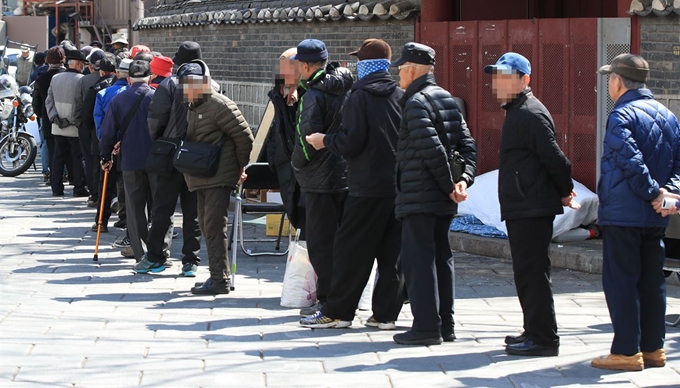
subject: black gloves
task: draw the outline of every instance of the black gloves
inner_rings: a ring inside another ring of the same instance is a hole
[[[58,125],[59,129],[63,129],[72,125],[71,124],[69,121],[69,120],[61,118],[57,116],[51,119],[52,123]]]

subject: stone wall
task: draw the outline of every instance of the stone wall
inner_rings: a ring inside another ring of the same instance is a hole
[[[662,17],[651,15],[640,18],[641,37],[641,55],[650,63],[650,80],[646,83],[658,99],[666,104],[676,115],[680,115],[680,16],[673,14]]]
[[[344,65],[354,69],[356,58],[347,54],[357,49],[366,38],[382,38],[392,46],[394,58],[398,57],[402,47],[407,42],[414,40],[414,18],[399,20],[394,19],[382,20],[375,18],[369,21],[354,20],[302,23],[214,24],[167,28],[143,29],[139,31],[141,42],[168,56],[172,56],[181,42],[187,40],[194,40],[201,45],[204,59],[210,68],[212,77],[226,88],[226,95],[236,101],[244,112],[246,118],[253,128],[257,127],[267,101],[266,93],[273,83],[273,67],[281,53],[287,49],[296,46],[299,41],[309,38],[323,39],[329,49],[330,60],[340,62]]]

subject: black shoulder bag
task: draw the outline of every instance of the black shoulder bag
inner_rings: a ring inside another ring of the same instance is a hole
[[[133,107],[128,113],[122,126],[120,130],[121,134],[120,143],[121,144],[120,151],[118,157],[114,162],[117,166],[117,170],[121,172],[122,164],[122,143],[128,128],[132,120],[137,112],[137,110],[144,98],[148,94],[148,90],[141,94],[138,98]]]
[[[431,96],[427,92],[422,92],[423,95],[428,101],[433,108],[436,117],[435,128],[441,143],[445,149],[450,172],[454,183],[460,181],[465,169],[465,160],[458,151],[453,151],[444,127],[444,122]]]
[[[189,142],[183,141],[177,149],[174,155],[173,164],[176,169],[181,172],[188,175],[199,177],[209,178],[215,176],[218,170],[221,153],[221,149],[227,138],[224,134],[220,141],[216,144],[201,142]]]

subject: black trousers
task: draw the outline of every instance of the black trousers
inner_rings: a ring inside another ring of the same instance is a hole
[[[90,152],[92,156],[93,187],[90,191],[93,196],[98,198],[101,184],[100,178],[103,177],[100,163],[101,159],[99,148],[99,142],[97,138],[94,130],[92,130],[90,135],[91,141],[90,148]],[[109,199],[113,199],[113,197],[108,197],[108,193],[107,196]]]
[[[64,186],[62,180],[65,165],[69,167],[69,178],[73,181],[74,189],[74,193],[85,191],[85,178],[83,164],[82,153],[78,137],[69,137],[54,135],[54,151],[51,164],[51,182],[52,192],[59,194],[64,192]]]
[[[524,325],[524,330],[528,338],[540,345],[547,346],[559,346],[553,296],[551,286],[551,261],[548,253],[553,231],[554,216],[507,220],[506,222],[512,259],[515,285],[523,313]]]
[[[102,194],[105,193],[102,222],[102,226],[107,226],[109,220],[111,216],[111,200],[116,197],[117,185],[117,181],[121,174],[117,169],[117,165],[114,165],[109,172],[107,180],[107,186],[104,188],[100,188],[96,191],[97,195],[97,210],[95,218],[95,222],[98,222],[100,210],[101,208]],[[103,185],[105,172],[100,168],[99,172],[101,184]]]
[[[201,233],[198,221],[197,194],[188,190],[183,174],[173,168],[171,175],[166,177],[156,174],[150,174],[150,180],[153,197],[152,223],[147,240],[148,256],[151,261],[161,263],[165,261],[165,256],[163,252],[166,248],[167,233],[172,234],[173,223],[172,218],[175,212],[177,201],[179,197],[183,217],[182,232],[183,239],[182,254],[182,263],[189,263],[199,264],[200,260],[197,255],[200,249],[200,243]]]
[[[320,302],[325,303],[330,292],[333,273],[333,250],[336,233],[341,223],[344,203],[348,192],[336,193],[307,193],[306,195],[306,238],[309,257],[317,276],[317,298]]]
[[[91,150],[91,145],[92,141],[91,136],[92,131],[87,128],[82,127],[78,129],[78,137],[84,163],[84,168],[86,183],[88,189],[91,195],[95,195],[97,190],[94,181],[93,157]]]
[[[197,200],[198,220],[202,234],[203,234],[208,254],[210,277],[214,282],[221,282],[227,280],[230,275],[229,263],[227,253],[227,228],[228,222],[227,217],[231,194],[232,189],[225,187],[197,189]]]
[[[118,211],[117,213],[119,220],[127,225],[127,216],[125,186],[122,174],[121,172],[118,176],[116,183],[116,196],[118,199]]]
[[[322,308],[322,312],[325,316],[348,321],[353,320],[362,293],[370,276],[374,261],[377,259],[378,267],[378,276],[372,299],[373,317],[380,322],[389,322],[396,321],[403,305],[403,290],[404,286],[399,257],[401,246],[401,223],[394,218],[395,197],[379,198],[348,197],[345,202],[341,225],[336,234],[334,246],[333,273],[331,283],[331,289],[326,302]]]
[[[665,227],[635,227],[603,226],[603,287],[614,330],[614,338],[611,348],[611,354],[633,355],[639,352],[652,352],[663,348],[665,337],[666,290],[665,277],[662,269],[665,257],[665,249],[662,239],[665,234]]]
[[[412,331],[428,335],[440,335],[440,326],[453,325],[455,279],[454,262],[448,239],[448,233],[453,215],[438,216],[431,214],[416,214],[407,216],[402,219],[402,231],[401,260],[413,318]]]

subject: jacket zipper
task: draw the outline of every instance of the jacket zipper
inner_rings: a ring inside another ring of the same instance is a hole
[[[517,189],[520,194],[523,198],[526,198],[526,196],[521,186],[520,181],[519,172],[517,171],[515,171],[515,181]]]

